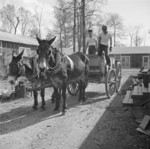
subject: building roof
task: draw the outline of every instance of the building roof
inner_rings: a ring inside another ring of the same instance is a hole
[[[115,47],[113,48],[111,53],[109,54],[150,54],[150,46],[144,46],[142,47]]]
[[[0,30],[0,41],[6,41],[16,43],[20,43],[30,45],[38,46],[39,45],[36,39],[28,37],[20,36],[21,35],[16,35],[4,32],[1,32]]]

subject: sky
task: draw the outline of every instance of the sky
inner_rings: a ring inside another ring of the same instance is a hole
[[[123,23],[124,23],[126,27],[131,26],[131,25],[134,26],[136,25],[141,27],[141,36],[145,37],[145,44],[144,43],[142,44],[146,45],[150,46],[150,33],[149,35],[148,30],[150,30],[150,0],[107,0],[107,4],[108,5],[104,6],[103,10],[108,13],[110,12],[117,13],[123,18]]]
[[[146,37],[145,45],[150,45],[150,34],[148,34],[148,30],[150,30],[150,0],[107,0],[107,5],[105,5],[102,9],[104,12],[109,13],[118,13],[123,19],[123,23],[124,23],[126,27],[130,25],[136,25],[141,26],[142,29],[141,34]],[[23,6],[24,7],[34,12],[36,6],[40,7],[38,8],[43,8],[43,16],[42,18],[43,22],[42,27],[43,33],[43,37],[47,30],[47,28],[52,28],[54,21],[54,15],[53,10],[54,12],[54,7],[56,4],[56,0],[0,0],[0,8],[6,5],[7,4],[13,4],[17,7]]]

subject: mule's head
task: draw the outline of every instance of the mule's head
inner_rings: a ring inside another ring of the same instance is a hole
[[[52,38],[54,39],[48,40],[41,40],[40,38],[36,37],[39,44],[37,52],[38,56],[39,55],[38,59],[39,67],[41,70],[47,69],[49,67],[48,64],[49,66],[48,62],[49,62],[52,57],[53,59],[53,50],[51,49],[51,45],[54,41],[56,37]]]
[[[8,81],[12,84],[14,84],[16,79],[17,79],[18,76],[19,78],[20,72],[21,62],[20,61],[22,58],[22,56],[24,52],[23,50],[18,56],[14,56],[14,52],[13,51],[12,59],[9,65],[9,66]]]

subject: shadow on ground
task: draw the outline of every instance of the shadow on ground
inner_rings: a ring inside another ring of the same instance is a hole
[[[51,102],[52,101],[48,100],[46,102],[46,110],[44,111],[43,112],[40,108],[36,111],[32,110],[32,105],[30,106],[21,106],[17,108],[15,108],[7,112],[0,114],[0,135],[7,134],[11,132],[17,131],[22,129],[33,125],[42,121],[60,116],[62,116],[61,112],[53,112],[55,104],[51,104]],[[86,96],[88,97],[87,101],[82,105],[89,104],[102,101],[107,99],[104,93],[90,92],[86,92]],[[68,95],[67,99],[68,103],[68,109],[70,109],[72,108],[80,105],[77,96],[72,96]],[[19,102],[19,98],[15,101]],[[62,107],[61,105],[60,109],[60,111]],[[38,105],[41,106],[41,103]],[[11,102],[10,100],[8,103]],[[62,105],[62,102],[61,103]]]
[[[131,79],[132,77],[130,76],[122,87],[119,93],[114,98],[110,104],[106,109],[106,110],[100,118],[98,122],[84,141],[79,148],[80,149],[140,149],[138,148],[145,149],[149,149],[150,147],[150,138],[137,132],[136,129],[139,125],[135,122],[134,115],[132,107],[123,107],[122,104],[123,99],[124,95],[121,94],[121,93],[123,89],[127,89],[131,84]]]

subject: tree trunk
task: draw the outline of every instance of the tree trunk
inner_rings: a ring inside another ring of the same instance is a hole
[[[114,26],[114,48],[116,45],[116,28]]]
[[[73,52],[77,51],[76,50],[76,0],[74,0],[74,22],[73,35]]]
[[[81,14],[80,12],[82,11],[78,10],[81,11],[77,13],[77,37],[78,47],[78,51],[81,51],[81,16],[80,18]]]
[[[65,42],[64,40],[65,46],[66,48],[67,46],[67,39],[66,28],[64,24],[64,38]]]
[[[83,35],[83,53],[85,54],[86,53],[85,44],[85,0],[82,0],[82,19],[83,23],[82,21],[83,25],[82,23],[83,27],[82,33]]]
[[[62,49],[62,43],[61,36],[61,32],[60,34],[60,46],[61,52],[63,52]]]
[[[132,48],[132,44],[133,40],[132,42],[132,36],[130,36],[130,45]]]

